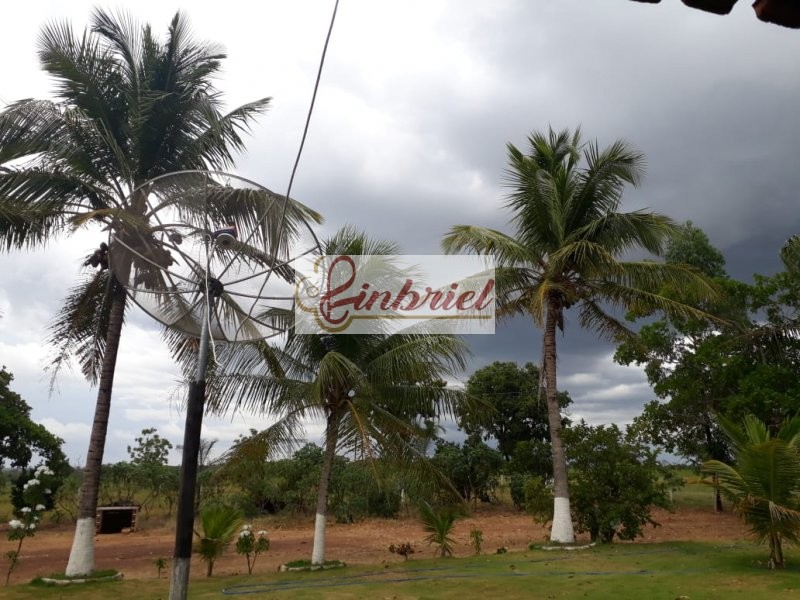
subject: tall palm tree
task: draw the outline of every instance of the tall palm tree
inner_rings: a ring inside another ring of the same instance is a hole
[[[706,461],[703,465],[703,470],[716,476],[716,485],[732,502],[735,510],[742,516],[759,543],[768,542],[770,549],[769,568],[783,568],[784,562],[782,543],[785,540],[796,544],[800,543],[800,450],[800,416],[785,422],[774,437],[764,423],[752,416],[747,416],[741,429],[724,418],[718,417],[719,424],[731,442],[735,456],[735,467],[716,460]]]
[[[224,114],[222,97],[212,84],[225,56],[219,47],[192,39],[185,16],[177,12],[163,41],[154,35],[149,25],[141,26],[126,15],[97,10],[93,12],[89,29],[77,37],[68,22],[44,25],[39,38],[39,56],[43,67],[56,81],[55,100],[26,99],[11,104],[0,115],[0,244],[7,249],[39,247],[89,224],[98,224],[119,233],[122,227],[132,227],[138,235],[147,237],[148,223],[142,194],[133,192],[150,179],[168,172],[196,169],[221,169],[232,165],[236,153],[244,149],[242,137],[255,117],[266,110],[270,98],[259,99]],[[99,386],[74,542],[66,574],[86,574],[94,569],[93,538],[99,479],[107,429],[116,360],[126,308],[125,273],[106,271],[108,247],[102,243],[85,264],[101,268],[70,292],[51,334],[60,349],[57,365],[70,353],[76,353],[88,378]],[[234,204],[228,218],[241,224],[254,213],[253,203]]]
[[[375,333],[358,335],[290,335],[284,347],[264,343],[229,348],[230,354],[220,358],[219,365],[226,365],[212,385],[211,396],[221,401],[214,407],[219,411],[232,407],[263,412],[278,419],[273,426],[250,438],[248,446],[234,448],[231,453],[252,452],[255,445],[284,449],[298,434],[305,419],[321,419],[325,422],[324,457],[318,488],[312,564],[324,563],[329,484],[336,451],[344,448],[369,458],[379,454],[411,458],[416,452],[414,442],[425,435],[426,429],[420,418],[454,414],[455,405],[464,400],[463,393],[442,384],[442,377],[461,372],[467,349],[462,339],[447,335],[403,334],[390,335]],[[346,228],[322,244],[324,254],[373,255],[398,254],[394,244],[373,241],[362,233]]]
[[[557,360],[556,331],[564,329],[566,310],[576,307],[579,324],[609,338],[630,335],[628,328],[608,309],[657,309],[691,316],[700,312],[681,302],[658,294],[658,289],[682,289],[690,301],[714,294],[713,284],[689,266],[648,261],[624,261],[620,258],[638,247],[657,255],[676,228],[668,217],[647,211],[619,212],[625,184],[638,185],[643,173],[644,157],[622,139],[601,150],[597,144],[582,144],[579,130],[555,132],[551,129],[546,133],[534,132],[528,137],[529,147],[527,155],[510,143],[505,183],[511,190],[505,205],[512,213],[513,236],[481,226],[455,225],[442,241],[446,252],[468,251],[495,255],[497,263],[497,295],[499,315],[528,314],[543,330],[543,365],[552,451],[554,487],[554,514],[551,535],[552,541],[567,543],[575,541],[570,512],[566,458],[561,437],[561,418],[557,395]],[[579,166],[582,158],[587,165]]]

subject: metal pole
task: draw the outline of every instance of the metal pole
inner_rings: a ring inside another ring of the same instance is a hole
[[[187,596],[191,556],[198,460],[204,407],[206,381],[205,381],[210,334],[209,329],[209,315],[213,312],[216,296],[213,290],[206,290],[206,314],[203,318],[195,379],[190,385],[188,397],[180,477],[180,486],[177,513],[176,536],[173,556],[169,600],[186,600]]]

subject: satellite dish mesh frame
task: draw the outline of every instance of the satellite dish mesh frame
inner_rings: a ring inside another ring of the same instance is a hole
[[[147,220],[139,234],[145,233],[153,239],[143,240],[140,253],[118,231],[110,230],[109,259],[111,267],[115,265],[115,248],[127,248],[129,260],[117,256],[114,274],[137,305],[162,324],[200,339],[195,376],[189,387],[183,446],[170,593],[171,600],[182,600],[188,580],[191,560],[197,470],[205,397],[207,361],[212,334],[212,314],[216,317],[219,330],[224,330],[217,309],[221,297],[233,294],[225,285],[224,277],[231,272],[230,263],[217,274],[211,275],[211,264],[218,248],[225,251],[247,250],[255,231],[249,233],[242,245],[237,246],[237,227],[229,223],[217,231],[183,223],[164,224],[156,217],[158,224],[155,228],[150,227],[150,220],[162,206],[160,205],[142,214]],[[246,319],[236,327],[237,335],[219,337],[221,341],[234,342],[257,341],[250,336],[238,336],[246,321],[251,320],[266,325],[255,312],[260,295],[276,270],[290,266],[294,259],[289,255],[285,261],[278,262],[278,248],[283,241],[282,236],[291,199],[276,194],[254,182],[237,175],[216,171],[192,170],[165,174],[149,180],[131,192],[132,206],[137,202],[135,195],[147,190],[142,202],[146,208],[155,184],[176,177],[202,176],[207,185],[210,178],[217,177],[244,182],[252,189],[266,192],[270,197],[284,200],[277,235],[273,235],[273,248],[265,247],[270,236],[264,235],[263,255],[252,252],[251,260],[274,263],[268,268],[244,278],[238,271],[232,281],[234,286],[260,275],[266,276],[257,295],[241,294],[254,300],[246,314]],[[145,306],[139,294],[174,295],[173,301],[183,294],[192,295],[192,300],[184,320],[162,319],[151,306]],[[199,234],[205,253],[205,266],[179,248],[187,236],[177,229],[187,226],[189,235]],[[149,269],[154,269],[165,277],[149,280],[163,284],[168,281],[170,285],[155,291],[138,287],[146,282]],[[194,277],[170,273],[169,269],[175,262],[171,255],[173,251],[186,262],[185,266]],[[303,254],[321,253],[320,243],[304,216],[301,220],[314,244]],[[199,320],[199,335],[195,335],[197,319],[190,318],[200,302],[203,314]],[[255,220],[256,227],[265,227],[269,209]],[[273,323],[266,329],[276,335],[280,334]],[[137,263],[145,278],[137,282]],[[158,232],[161,239],[156,239],[153,232]],[[120,229],[126,231],[124,222]]]

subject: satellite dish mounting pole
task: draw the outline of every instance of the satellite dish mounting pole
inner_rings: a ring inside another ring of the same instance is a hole
[[[176,533],[171,576],[169,600],[186,600],[192,550],[192,539],[194,527],[196,484],[205,396],[207,361],[210,338],[209,324],[217,299],[222,292],[222,285],[217,279],[208,279],[204,302],[206,314],[202,321],[195,380],[190,384],[188,396],[180,476],[180,486],[177,512]]]

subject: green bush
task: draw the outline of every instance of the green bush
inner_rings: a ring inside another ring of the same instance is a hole
[[[571,503],[578,532],[589,532],[592,541],[611,543],[616,536],[627,541],[641,535],[645,524],[658,525],[651,517],[651,506],[669,507],[668,490],[662,473],[663,469],[657,462],[655,452],[643,444],[626,438],[616,425],[592,427],[582,422],[563,431],[570,464],[569,474]]]

